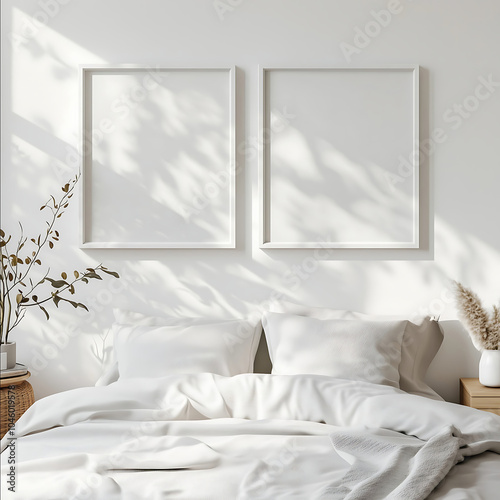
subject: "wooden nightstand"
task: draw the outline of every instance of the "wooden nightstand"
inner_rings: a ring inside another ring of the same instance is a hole
[[[26,381],[30,376],[30,371],[26,374],[21,376],[0,379],[0,438],[2,438],[8,430],[34,402],[34,394],[32,386]]]
[[[464,405],[485,411],[491,412],[500,415],[500,388],[494,388],[486,387],[480,384],[478,378],[462,378],[460,381],[460,403]]]

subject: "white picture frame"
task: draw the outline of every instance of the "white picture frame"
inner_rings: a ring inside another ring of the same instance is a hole
[[[96,248],[236,248],[235,187],[236,156],[235,143],[235,113],[236,67],[154,67],[124,64],[120,65],[86,65],[80,67],[81,97],[81,202],[80,247],[85,249]]]
[[[259,67],[259,137],[262,145],[259,161],[259,245],[261,249],[285,248],[419,248],[419,67],[414,65],[376,67],[325,67],[319,68]]]

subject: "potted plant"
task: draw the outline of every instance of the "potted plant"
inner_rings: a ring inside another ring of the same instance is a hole
[[[479,298],[475,293],[458,282],[454,282],[457,307],[460,318],[466,327],[469,333],[474,346],[482,353],[479,365],[479,379],[481,384],[490,387],[500,387],[500,306],[494,305],[492,311],[488,312],[483,306]]]
[[[52,302],[57,308],[61,302],[65,302],[76,308],[82,308],[88,311],[85,305],[72,299],[79,284],[88,282],[92,279],[101,280],[103,273],[119,278],[118,273],[109,270],[100,264],[96,267],[73,271],[69,273],[62,271],[58,277],[49,276],[50,269],[38,274],[37,269],[43,268],[42,257],[43,252],[52,250],[60,238],[60,234],[56,228],[56,224],[68,206],[73,195],[75,187],[80,177],[79,173],[62,187],[62,194],[58,200],[52,195],[40,210],[50,212],[45,230],[38,235],[28,240],[20,223],[20,236],[16,243],[12,243],[12,237],[0,229],[1,264],[0,269],[0,334],[2,359],[6,364],[1,368],[13,368],[16,363],[16,349],[15,342],[9,342],[9,335],[21,322],[29,308],[33,307],[42,311],[48,321],[50,317],[46,306]]]

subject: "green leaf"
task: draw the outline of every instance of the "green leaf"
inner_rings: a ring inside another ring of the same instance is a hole
[[[62,280],[56,280],[58,281],[54,281],[51,283],[53,287],[57,288],[61,288],[61,287],[69,285],[66,281]]]
[[[88,312],[89,311],[87,307],[82,303],[77,303],[77,306],[84,309]]]
[[[45,315],[47,320],[49,320],[50,316],[49,318],[49,315],[44,307],[40,305],[37,306],[45,313]]]
[[[70,303],[74,308],[80,307],[78,306],[80,305],[76,302],[70,300],[63,297],[60,297],[55,294],[53,298],[55,302],[56,298],[57,298],[57,303],[62,300],[62,301]]]
[[[62,271],[61,276],[65,281],[67,278],[67,274],[64,272],[63,273]]]
[[[93,272],[90,272],[85,274],[85,276],[88,278],[102,280],[102,277],[97,274],[98,273]]]
[[[54,288],[60,288],[64,286],[68,286],[69,285],[66,281],[62,280],[55,280],[47,277],[46,279],[51,283]]]
[[[21,303],[23,299],[23,295],[20,293],[16,295],[16,303],[19,304]]]
[[[54,294],[52,298],[53,301],[56,306],[57,308],[58,306],[58,305],[61,300],[61,298],[56,294]]]
[[[74,273],[75,278],[77,278],[78,280],[79,276],[79,272],[75,270]]]
[[[117,272],[106,270],[108,269],[102,268],[102,271],[109,275],[114,276],[116,278],[120,278],[119,274]]]
[[[89,283],[88,279],[84,277],[84,278],[81,279],[81,281],[87,284],[88,283]]]

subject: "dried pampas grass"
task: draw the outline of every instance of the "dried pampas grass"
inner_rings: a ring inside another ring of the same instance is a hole
[[[466,327],[471,337],[473,344],[479,351],[488,350],[500,350],[500,308],[494,305],[491,313],[484,309],[479,298],[475,293],[458,282],[454,282],[456,303],[460,318]]]

